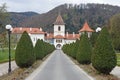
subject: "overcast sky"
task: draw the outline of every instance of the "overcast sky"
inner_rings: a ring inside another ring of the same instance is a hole
[[[103,4],[101,3],[108,4],[116,5],[120,6],[120,0],[0,0],[0,5],[4,3],[6,3],[8,8],[6,9],[10,12],[21,12],[32,11],[36,12],[41,13],[47,12],[57,6],[65,3],[71,3],[75,4],[86,3],[99,3]]]

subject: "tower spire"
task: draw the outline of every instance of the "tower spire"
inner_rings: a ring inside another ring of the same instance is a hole
[[[59,11],[58,16],[55,22],[54,21],[54,25],[64,25],[65,24],[61,16],[60,12]]]
[[[94,32],[94,30],[90,28],[86,20],[82,28],[82,29],[79,30],[79,32],[84,32],[85,31],[90,32]]]

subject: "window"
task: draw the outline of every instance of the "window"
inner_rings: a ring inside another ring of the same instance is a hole
[[[56,40],[57,43],[62,43],[62,40]]]
[[[33,41],[35,41],[35,37],[34,36]]]
[[[60,25],[58,28],[58,31],[62,30],[61,29]]]

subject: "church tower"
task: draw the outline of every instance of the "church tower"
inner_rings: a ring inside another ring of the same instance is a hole
[[[54,23],[54,36],[60,35],[64,37],[65,37],[65,24],[60,14],[59,14],[55,22]]]
[[[61,49],[64,44],[65,44],[65,39],[64,41],[65,35],[65,24],[60,14],[59,14],[55,22],[54,23],[54,35],[53,33],[54,39],[54,44],[56,48],[57,49]]]

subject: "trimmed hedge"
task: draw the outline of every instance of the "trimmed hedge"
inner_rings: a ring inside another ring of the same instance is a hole
[[[41,40],[39,39],[38,39],[34,48],[34,52],[36,55],[36,59],[39,60],[37,59],[42,59],[44,56],[45,52],[43,52],[44,50],[43,51],[44,48]]]
[[[116,55],[111,43],[112,43],[107,29],[105,26],[100,33],[97,40],[93,51],[92,58],[92,64],[94,68],[100,72],[105,74],[109,74],[114,67],[115,67],[117,62],[116,59]]]
[[[55,49],[54,45],[52,45],[43,41],[43,40],[38,39],[34,48],[34,53],[36,54],[36,58],[37,60],[40,59],[42,60],[46,55],[50,53],[54,50],[55,50]]]
[[[92,47],[89,40],[87,36],[87,34],[83,34],[80,39],[81,40],[76,40],[76,42],[74,43],[64,45],[62,49],[63,51],[63,52],[72,57],[75,59],[77,59],[78,62],[82,64],[90,64],[91,62],[91,61]]]
[[[79,44],[79,49],[78,47],[76,58],[79,63],[84,64],[90,64],[91,62],[91,61],[92,47],[88,38],[87,34],[82,34]]]
[[[35,62],[36,58],[34,53],[33,52],[33,47],[32,42],[30,38],[30,37],[26,31],[24,32],[23,33],[17,45],[15,53],[15,59],[16,63],[20,68],[24,68],[29,67]]]

